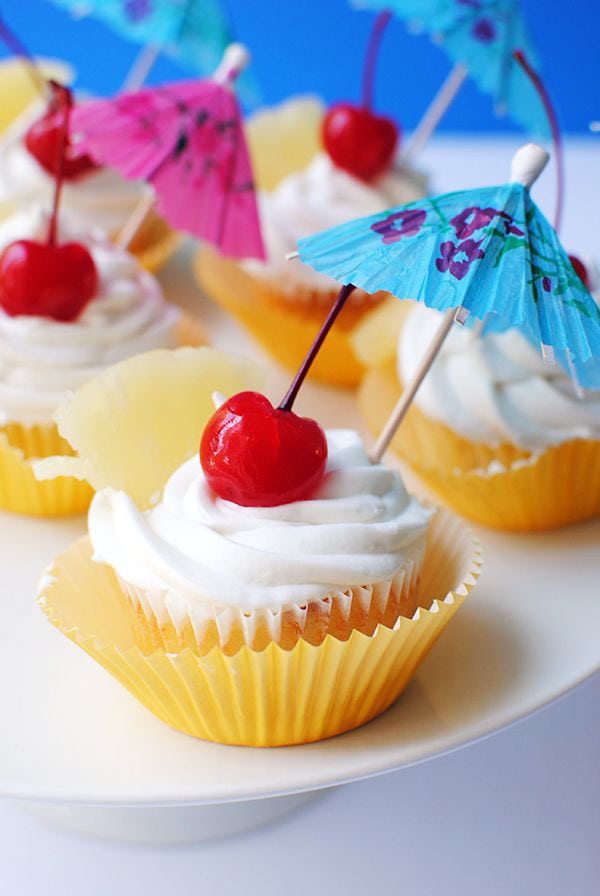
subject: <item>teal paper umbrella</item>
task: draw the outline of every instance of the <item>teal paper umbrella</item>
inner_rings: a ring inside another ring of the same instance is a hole
[[[377,451],[385,449],[455,320],[463,324],[469,316],[485,322],[485,326],[495,330],[518,327],[540,346],[547,363],[554,363],[555,353],[566,362],[578,384],[590,388],[600,388],[600,308],[575,271],[558,237],[530,196],[529,188],[547,162],[548,156],[540,147],[530,144],[518,151],[513,161],[512,182],[498,186],[444,194],[353,221],[299,241],[297,250],[302,262],[350,287],[359,287],[371,293],[381,290],[424,302],[427,306],[446,312],[439,331],[412,383],[408,384],[399,410]]]
[[[141,85],[159,53],[164,53],[175,58],[187,67],[200,74],[207,74],[216,67],[226,47],[233,39],[228,16],[219,0],[51,0],[57,5],[68,10],[76,17],[89,15],[102,21],[122,36],[144,46],[142,53],[132,68],[126,84],[126,89],[134,89]]]

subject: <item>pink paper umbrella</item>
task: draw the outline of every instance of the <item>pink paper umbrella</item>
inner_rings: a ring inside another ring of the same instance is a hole
[[[144,179],[154,187],[158,209],[171,226],[210,243],[228,256],[265,258],[260,229],[251,165],[238,104],[232,86],[235,78],[247,63],[248,55],[244,47],[236,43],[227,49],[216,73],[209,79],[175,83],[124,94],[111,99],[88,102],[77,108],[73,115],[73,129],[82,152],[87,152],[99,163],[113,167],[128,179]]]

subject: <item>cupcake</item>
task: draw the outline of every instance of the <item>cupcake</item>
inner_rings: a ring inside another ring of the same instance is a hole
[[[32,102],[0,139],[0,209],[6,215],[32,205],[50,206],[55,186],[53,173],[55,162],[54,144],[49,147],[32,129],[45,118],[43,102],[39,101]],[[86,162],[67,172],[61,195],[61,216],[74,231],[89,231],[98,227],[116,240],[120,232],[142,199],[150,193],[151,188],[143,182],[126,181],[111,169],[97,166],[86,158]],[[180,243],[180,239],[154,211],[147,218],[129,248],[147,270],[156,271],[168,260]]]
[[[393,447],[436,498],[470,519],[497,528],[519,531],[545,530],[600,515],[600,392],[580,394],[567,371],[558,364],[546,365],[538,348],[516,329],[477,337],[470,329],[454,328],[429,372],[393,442]],[[361,407],[376,432],[380,429],[404,384],[409,380],[439,325],[440,314],[421,305],[414,307],[400,331],[396,366],[384,365],[369,372],[361,389]]]
[[[66,223],[61,229],[61,237],[66,241],[76,238],[90,254],[94,281],[92,297],[72,319],[63,306],[53,316],[36,306],[35,286],[22,309],[7,302],[4,287],[0,282],[0,503],[3,509],[38,515],[55,515],[83,511],[89,503],[91,491],[87,483],[64,477],[54,482],[39,483],[33,476],[32,465],[34,459],[71,452],[69,446],[59,435],[53,420],[54,413],[66,394],[97,374],[102,369],[125,357],[157,347],[174,347],[182,341],[196,343],[203,341],[200,326],[165,300],[157,280],[141,268],[134,257],[115,246],[99,231],[85,233],[73,232]],[[41,247],[48,230],[48,218],[40,209],[33,208],[4,220],[0,225],[0,251],[18,239],[40,240]]]
[[[406,492],[399,473],[370,463],[356,432],[328,431],[323,475],[310,493],[283,503],[242,504],[217,495],[206,461],[206,439],[215,418],[209,423],[202,441],[202,466],[197,454],[199,406],[205,407],[215,376],[205,377],[204,388],[173,372],[177,363],[200,364],[203,357],[218,358],[217,352],[189,349],[138,357],[118,365],[75,394],[58,413],[59,424],[97,490],[89,512],[89,536],[77,542],[53,564],[40,585],[40,603],[52,623],[99,661],[163,721],[189,734],[226,743],[269,746],[312,741],[358,726],[384,710],[398,695],[445,624],[474,585],[479,569],[478,553],[465,526],[447,515],[433,515]],[[154,452],[120,463],[130,448],[129,439],[119,437],[121,421],[132,417],[142,424],[138,444],[154,443]],[[257,393],[244,393],[229,401],[223,437],[228,440],[242,419],[237,401]],[[117,435],[110,445],[111,460],[93,438],[109,426]],[[247,466],[229,463],[228,475],[235,480]],[[168,384],[177,389],[178,402],[169,401]],[[279,463],[280,439],[273,464]],[[252,450],[244,436],[242,450]],[[172,470],[162,461],[168,454]]]
[[[210,248],[202,248],[194,261],[198,282],[209,296],[234,315],[277,361],[292,370],[297,367],[337,296],[341,284],[311,270],[298,260],[286,261],[285,254],[296,250],[298,239],[357,217],[374,213],[420,198],[426,191],[426,178],[409,166],[389,163],[379,175],[369,178],[359,177],[335,163],[327,152],[321,151],[300,171],[296,170],[277,182],[273,189],[259,191],[260,218],[267,257],[266,261],[226,259]],[[366,314],[377,305],[383,294],[372,296],[357,288],[348,301],[313,368],[313,377],[324,382],[349,386],[358,382],[364,370],[349,341],[353,331]],[[281,131],[289,127],[283,107],[281,113]],[[272,122],[273,142],[277,143],[277,124]],[[314,129],[314,114],[310,120],[310,134]],[[260,154],[261,145],[253,150],[255,158]]]

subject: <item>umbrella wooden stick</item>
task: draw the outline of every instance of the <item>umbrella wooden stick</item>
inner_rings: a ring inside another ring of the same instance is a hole
[[[399,399],[369,455],[371,462],[378,463],[387,449],[395,433],[405,416],[422,382],[427,374],[451,329],[457,313],[457,309],[451,308],[446,311],[435,336],[422,359],[409,384]]]
[[[386,423],[369,456],[372,463],[378,463],[387,449],[395,433],[405,416],[422,382],[433,364],[449,333],[455,319],[463,324],[468,312],[460,306],[456,308],[451,308],[446,311],[435,336],[413,376],[404,390]],[[547,152],[535,144],[530,143],[522,147],[516,152],[511,165],[511,180],[529,188],[537,178],[547,163],[549,156]]]
[[[160,54],[161,48],[157,45],[150,44],[143,47],[135,59],[125,79],[121,88],[121,92],[128,92],[135,91],[141,88],[150,73]]]
[[[451,71],[434,98],[414,131],[402,156],[403,159],[408,161],[413,159],[419,154],[430,138],[468,76],[468,69],[463,63],[457,63]]]
[[[135,238],[149,217],[154,208],[155,202],[155,196],[153,192],[148,192],[142,197],[133,210],[120,232],[116,242],[118,247],[122,249],[128,249]]]

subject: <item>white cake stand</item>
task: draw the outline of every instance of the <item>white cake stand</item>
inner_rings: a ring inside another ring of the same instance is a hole
[[[438,756],[496,732],[548,704],[599,671],[598,632],[600,628],[600,521],[542,535],[516,537],[480,530],[485,569],[476,591],[470,596],[399,701],[379,718],[358,730],[320,743],[277,749],[252,749],[211,744],[174,732],[157,720],[99,666],[50,626],[33,601],[38,577],[44,566],[86,528],[84,518],[52,523],[0,514],[0,537],[3,578],[0,666],[0,795],[23,801],[38,813],[89,834],[156,843],[184,842],[232,833],[276,819],[324,789],[393,770]],[[216,345],[255,353],[236,326],[198,298],[180,261],[170,268],[166,280],[185,306],[199,308]],[[353,400],[347,393],[308,385],[299,403],[299,411],[318,417],[329,426],[360,426]],[[289,377],[275,373],[268,394],[282,393]]]

